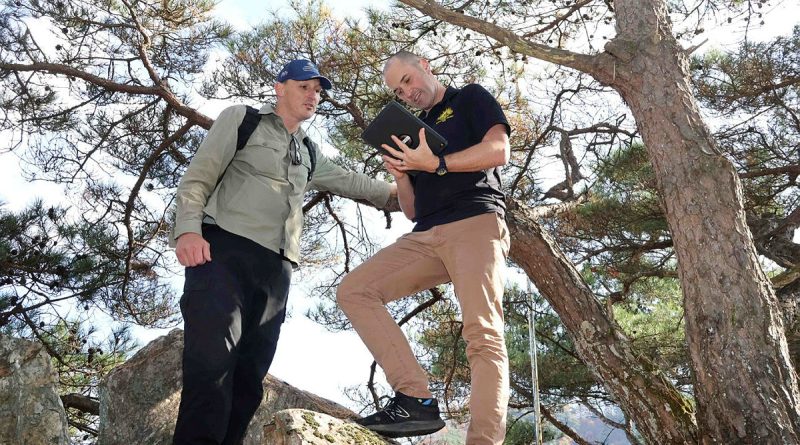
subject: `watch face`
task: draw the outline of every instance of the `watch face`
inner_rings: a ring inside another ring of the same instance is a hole
[[[445,160],[444,155],[439,155],[439,164],[436,170],[436,174],[440,176],[444,175],[448,172]]]

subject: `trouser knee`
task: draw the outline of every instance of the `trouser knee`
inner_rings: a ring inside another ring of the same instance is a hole
[[[352,277],[352,275],[348,274],[344,278],[336,290],[336,301],[340,308],[347,314],[353,307],[358,305],[359,295],[358,295],[363,286],[358,285]]]
[[[476,354],[483,355],[506,356],[506,349],[504,335],[502,330],[484,327],[477,327],[469,329],[465,326],[462,336],[467,344],[466,351],[468,356]]]

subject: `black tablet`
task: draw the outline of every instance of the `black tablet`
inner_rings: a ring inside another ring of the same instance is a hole
[[[447,144],[447,140],[396,101],[390,101],[379,113],[360,136],[369,144],[383,154],[388,154],[386,150],[381,147],[382,143],[394,148],[398,148],[390,136],[395,135],[411,148],[416,149],[419,145],[419,128],[425,128],[426,140],[433,153],[437,155],[443,151]]]

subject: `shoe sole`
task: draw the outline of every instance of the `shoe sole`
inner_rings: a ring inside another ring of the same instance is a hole
[[[389,425],[371,425],[365,427],[381,435],[391,438],[418,436],[431,434],[441,429],[446,425],[442,419],[435,421],[411,421]]]

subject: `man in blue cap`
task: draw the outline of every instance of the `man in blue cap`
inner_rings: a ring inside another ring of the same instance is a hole
[[[312,188],[367,201],[382,209],[396,192],[394,185],[345,170],[324,157],[306,135],[300,124],[314,115],[323,89],[331,89],[331,83],[309,60],[293,60],[277,74],[275,106],[265,105],[258,111],[251,135],[241,136],[247,107],[239,105],[223,109],[195,154],[177,190],[176,220],[171,239],[179,262],[186,267],[184,291],[180,304],[184,324],[183,383],[179,412],[173,441],[175,445],[222,444],[240,444],[263,395],[262,382],[272,362],[284,317],[292,270],[299,262],[303,198],[306,190]]]

